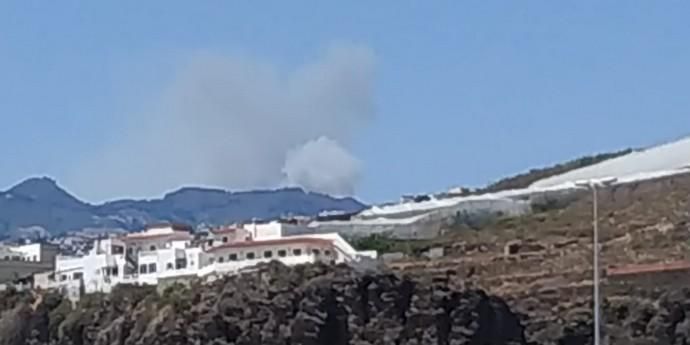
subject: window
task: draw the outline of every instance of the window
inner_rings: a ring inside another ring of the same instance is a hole
[[[212,265],[215,261],[215,258],[211,257],[213,258],[209,258],[211,259],[209,260]]]
[[[72,279],[74,280],[78,280],[83,278],[83,273],[81,272],[77,272],[73,273]]]
[[[111,275],[115,277],[118,277],[119,275],[119,270],[118,266],[113,266],[111,269]]]
[[[9,256],[5,256],[4,259],[5,260],[9,261],[10,259],[10,257]]]
[[[38,259],[36,255],[33,256],[33,261],[38,261]]]
[[[186,259],[182,258],[183,259],[176,259],[176,265],[175,263],[176,269],[184,269],[187,267],[187,263]]]
[[[157,267],[156,263],[152,263],[148,265],[148,269],[149,273],[155,273],[157,271]]]
[[[154,251],[156,250],[156,246],[155,245],[151,245],[149,248],[150,251]]]
[[[329,256],[331,255],[331,251],[329,250],[325,250],[324,253],[325,256]]]
[[[60,281],[66,281],[67,279],[67,275],[64,274],[60,276]]]
[[[227,237],[223,237],[222,240],[223,243],[227,243],[228,242],[228,238]]]
[[[113,245],[112,247],[111,245],[111,250],[112,254],[116,254],[115,255],[119,254],[123,254],[124,252],[124,247],[117,245]]]
[[[278,256],[281,257],[286,257],[287,255],[287,254],[286,250],[278,250]]]
[[[220,256],[222,257],[218,257],[218,261],[219,263],[223,263],[224,261],[224,257]]]
[[[174,266],[172,263],[167,263],[166,269],[169,270],[173,270]]]
[[[317,256],[320,255],[320,250],[318,249],[312,249],[312,251],[313,255]]]
[[[238,258],[237,254],[233,253],[229,255],[229,261],[237,261],[238,259]]]
[[[145,264],[143,264],[139,266],[139,273],[142,274],[147,274],[147,265]]]
[[[246,258],[250,260],[256,259],[255,258],[255,254],[253,252],[249,252],[246,254]]]
[[[298,248],[299,249],[293,249],[293,251],[292,251],[294,256],[298,256],[302,255],[302,250]]]
[[[265,251],[263,255],[265,259],[266,258],[271,258],[272,256],[272,251]]]
[[[208,246],[213,246],[214,244],[214,240],[212,239],[210,240],[208,240]]]
[[[128,247],[127,250],[127,254],[133,254],[133,249],[132,247]]]

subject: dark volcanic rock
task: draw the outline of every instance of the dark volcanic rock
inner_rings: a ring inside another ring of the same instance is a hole
[[[664,292],[657,291],[655,295],[633,295],[605,300],[602,306],[603,311],[601,335],[604,344],[613,345],[683,345],[690,344],[690,289],[681,289]],[[573,302],[569,309],[558,312],[553,312],[549,323],[541,325],[541,329],[530,334],[530,338],[538,344],[559,345],[589,345],[593,343],[593,324],[591,299],[582,299]],[[526,333],[530,333],[528,324]]]
[[[503,301],[475,290],[461,291],[453,290],[447,284],[419,282],[385,273],[363,275],[345,267],[331,267],[319,265],[288,268],[275,263],[263,267],[257,272],[237,277],[227,277],[209,284],[196,283],[190,288],[173,286],[160,295],[150,288],[121,287],[108,296],[88,296],[73,310],[65,300],[57,304],[54,296],[45,298],[33,312],[26,302],[19,302],[3,313],[2,320],[13,320],[1,325],[0,340],[14,334],[27,334],[27,338],[13,337],[2,345],[44,344],[67,345],[93,345],[248,344],[290,345],[399,344],[483,345],[525,344],[522,325]],[[18,310],[22,310],[26,316],[17,319]]]

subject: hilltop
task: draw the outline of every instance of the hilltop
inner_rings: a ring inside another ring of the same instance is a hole
[[[143,200],[119,200],[97,205],[87,203],[76,198],[60,187],[55,180],[43,177],[28,179],[5,191],[0,193],[0,235],[15,234],[28,231],[46,231],[52,234],[89,229],[109,229],[138,230],[148,224],[156,222],[179,222],[194,225],[216,225],[256,219],[267,220],[289,215],[300,216],[313,216],[325,211],[357,212],[365,208],[365,205],[353,198],[336,198],[323,194],[307,192],[298,188],[236,192],[206,188],[184,188],[168,194],[159,199]]]

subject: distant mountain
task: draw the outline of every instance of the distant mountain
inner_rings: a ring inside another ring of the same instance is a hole
[[[136,230],[154,222],[178,222],[194,225],[217,225],[254,219],[268,220],[288,215],[314,216],[323,211],[333,211],[356,212],[366,208],[364,204],[352,198],[336,198],[321,194],[306,192],[298,188],[287,188],[274,190],[235,192],[205,188],[184,188],[166,195],[162,199],[144,200],[120,200],[98,205],[91,205],[76,198],[58,186],[57,182],[49,178],[31,178],[5,191],[0,193],[0,235],[15,234],[31,228],[42,228],[53,234],[76,230],[93,229],[115,229]]]

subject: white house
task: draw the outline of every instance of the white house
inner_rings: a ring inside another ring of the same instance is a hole
[[[40,243],[29,243],[31,244],[19,245],[6,245],[0,244],[0,260],[11,261],[9,260],[36,262],[47,262],[52,261],[57,252],[57,247]]]
[[[0,285],[6,286],[8,285],[19,284],[21,280],[23,285],[28,279],[38,272],[52,271],[54,269],[55,257],[58,251],[58,247],[53,245],[42,243],[36,243],[21,245],[0,244]]]
[[[162,279],[193,276],[202,277],[213,274],[233,274],[261,263],[277,260],[287,265],[320,262],[339,263],[358,260],[360,256],[370,256],[376,253],[359,253],[337,234],[313,234],[290,236],[283,236],[283,224],[273,223],[218,228],[212,231],[204,242],[196,243],[189,227],[178,225],[152,225],[142,232],[128,234],[122,237],[97,240],[92,249],[87,255],[76,257],[57,256],[54,274],[36,280],[37,288],[56,288],[72,291],[80,287],[86,292],[109,292],[117,284],[138,284],[155,285]]]
[[[56,257],[54,274],[46,281],[45,279],[37,279],[34,283],[36,288],[68,288],[77,285],[83,286],[87,291],[94,292],[98,291],[107,292],[115,285],[124,281],[124,272],[127,268],[127,262],[125,258],[125,244],[122,240],[115,238],[110,238],[97,241],[87,255],[77,257],[63,256]]]

